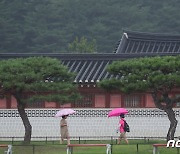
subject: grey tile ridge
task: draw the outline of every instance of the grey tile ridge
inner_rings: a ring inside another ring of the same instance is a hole
[[[74,71],[72,72],[76,72],[79,73],[77,71],[82,62],[83,61],[79,61],[79,62],[76,67]]]
[[[84,71],[81,77],[81,79],[82,81],[84,77],[92,64],[92,60],[86,69],[85,72]],[[85,81],[86,83],[86,78]],[[87,82],[88,82],[88,81],[87,80]]]
[[[177,45],[177,43],[175,43],[173,49],[172,48],[172,53],[174,53]]]
[[[97,80],[99,80],[99,82],[106,69],[109,64],[109,61],[108,61],[102,71]]]
[[[93,71],[94,71],[96,67],[98,62],[96,61],[88,76],[87,75],[87,80],[89,80],[90,76],[91,76]],[[93,81],[91,80],[91,82],[95,82]]]
[[[141,42],[139,41],[138,40],[138,45],[135,51],[135,53],[138,53]]]
[[[170,49],[172,44],[171,41],[167,50],[167,52],[170,52]]]
[[[103,60],[100,65],[96,71],[96,73],[94,75],[92,80],[95,81],[94,79],[95,79],[99,71],[103,64]]]
[[[68,72],[72,72],[72,70],[76,62],[75,60],[69,69]]]
[[[81,74],[87,62],[86,60],[85,62],[78,73],[75,79],[77,82],[77,80]]]

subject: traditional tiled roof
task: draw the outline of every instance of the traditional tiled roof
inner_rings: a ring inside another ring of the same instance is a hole
[[[0,58],[4,59],[8,58],[23,57],[42,56],[46,56],[60,59],[64,65],[68,67],[70,72],[76,73],[76,75],[74,81],[76,83],[82,84],[80,83],[89,84],[94,84],[97,82],[98,82],[103,79],[108,79],[112,78],[112,74],[111,76],[106,70],[107,66],[113,62],[111,61],[126,59],[130,56],[129,55],[125,55],[107,54],[39,54],[24,54],[21,53],[17,54],[0,54]]]
[[[111,63],[112,63],[112,60],[95,60],[91,59],[93,60],[63,60],[63,64],[67,66],[68,66],[70,72],[72,72],[77,73],[76,78],[75,76],[74,82],[83,83],[93,83],[98,82],[103,79],[107,78],[111,78],[111,75],[106,71],[106,67]]]
[[[110,54],[106,53],[88,54],[74,54],[68,53],[70,54],[46,53],[6,53],[0,54],[0,59],[16,58],[21,57],[44,56],[56,58],[61,60],[63,64],[67,66],[70,72],[76,73],[76,78],[75,76],[74,82],[80,84],[94,84],[99,81],[103,79],[110,79],[113,77],[106,70],[107,66],[113,62],[113,61],[122,60],[130,58],[149,56],[154,56],[175,55],[180,54],[180,36],[174,35],[152,34],[144,33],[130,32],[126,31],[123,35],[121,40],[115,53]]]
[[[109,74],[106,70],[107,66],[113,62],[113,61],[122,60],[129,58],[132,58],[146,56],[149,54],[114,54],[116,53],[108,54],[82,54],[64,54],[48,53],[50,54],[44,53],[32,53],[34,54],[28,53],[17,53],[13,54],[3,53],[5,54],[0,54],[0,59],[18,58],[22,57],[27,58],[25,57],[42,56],[46,56],[59,59],[63,62],[61,63],[65,65],[68,67],[70,72],[72,72],[76,73],[76,75],[74,81],[75,83],[84,84],[94,84],[99,81],[103,79],[111,79],[113,76]],[[148,56],[154,56],[157,54],[151,54]]]
[[[175,53],[180,53],[180,35],[161,34],[149,33],[144,33],[128,31],[124,31],[121,41],[119,42],[117,47],[115,50],[116,53],[128,53],[132,54],[137,53]]]

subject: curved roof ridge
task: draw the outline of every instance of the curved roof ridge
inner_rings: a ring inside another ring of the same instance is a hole
[[[165,40],[163,39],[172,40],[178,40],[176,39],[180,40],[180,34],[168,33],[163,33],[147,32],[132,31],[128,30],[123,30],[123,35],[126,34],[129,36],[127,37],[136,38],[143,38],[141,39],[147,38],[152,39],[150,38],[154,38],[158,39],[157,38],[161,39]]]

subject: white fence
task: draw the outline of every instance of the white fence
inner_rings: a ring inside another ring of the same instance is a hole
[[[96,137],[103,138],[113,136],[117,136],[116,130],[118,126],[119,121],[119,117],[114,117],[108,118],[107,115],[111,109],[94,109],[90,108],[88,109],[75,109],[76,111],[75,115],[70,115],[67,119],[69,130],[70,136],[77,138],[79,137],[88,139],[98,138]],[[140,108],[136,109],[128,108],[129,114],[125,118],[130,126],[130,133],[127,133],[127,137],[131,138],[132,137],[166,137],[167,132],[170,124],[166,114],[162,111],[154,108]],[[52,140],[57,139],[60,135],[60,128],[59,124],[60,122],[60,118],[55,118],[54,116],[59,109],[28,109],[26,111],[28,115],[30,122],[32,126],[32,137],[36,137],[33,139],[36,140],[39,136],[38,140],[44,140],[44,137],[48,137],[52,139]],[[1,108],[0,113],[0,123],[1,121],[0,130],[0,140],[6,140],[2,137],[24,137],[24,127],[21,119],[18,114],[17,110],[13,109],[6,110]],[[179,120],[180,116],[180,112],[177,108],[175,111],[177,120]],[[180,129],[178,124],[175,136],[180,136]]]

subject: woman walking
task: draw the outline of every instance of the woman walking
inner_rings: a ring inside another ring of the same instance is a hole
[[[60,126],[61,138],[60,143],[63,144],[65,138],[66,140],[67,138],[67,144],[70,144],[70,139],[68,129],[67,123],[66,118],[67,120],[68,115],[63,115],[61,121],[60,122]]]
[[[126,137],[126,131],[124,129],[125,124],[125,120],[124,117],[125,119],[124,114],[120,114],[120,118],[121,118],[119,123],[120,125],[120,135],[118,139],[118,143],[119,145],[121,141],[123,138],[128,145],[128,141]]]

